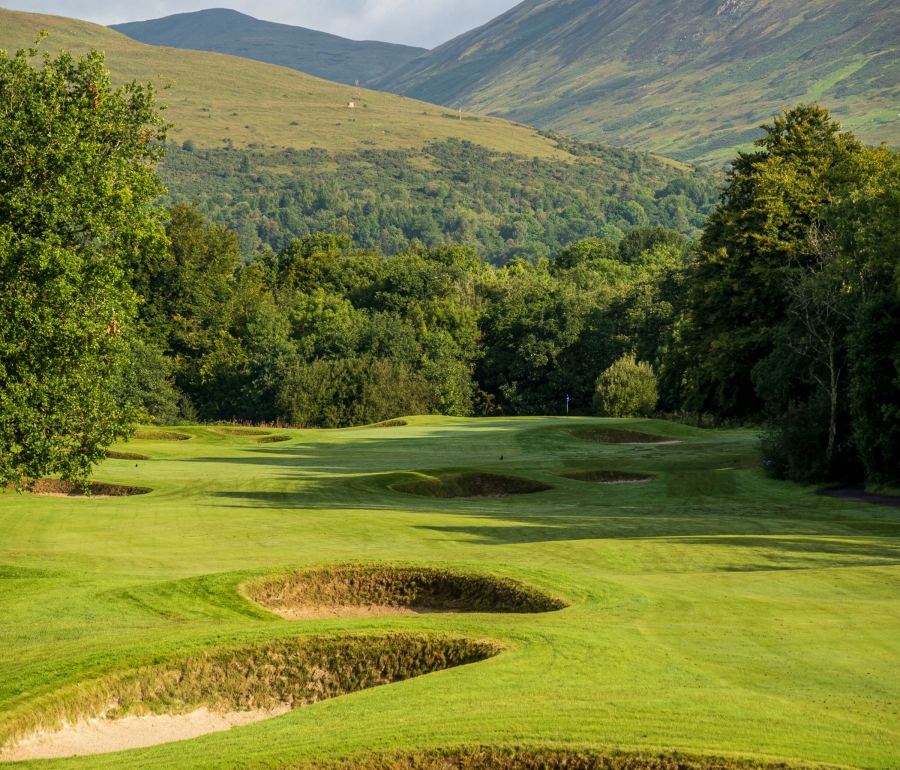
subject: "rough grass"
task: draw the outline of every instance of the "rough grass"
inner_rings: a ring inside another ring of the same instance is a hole
[[[133,438],[140,440],[157,441],[185,441],[191,439],[191,435],[169,431],[155,430],[137,430]]]
[[[395,490],[409,494],[437,498],[488,498],[532,494],[553,489],[552,485],[531,479],[514,476],[472,471],[444,474],[419,480],[401,483],[394,486]]]
[[[247,428],[229,428],[211,428],[210,430],[215,433],[228,436],[268,436],[271,432],[267,430]]]
[[[657,478],[653,475],[639,474],[619,471],[599,470],[588,470],[586,471],[576,471],[566,472],[558,474],[561,477],[579,481],[607,484],[648,482]]]
[[[257,439],[252,442],[255,444],[263,444],[280,443],[289,441],[294,437],[287,435],[279,435],[275,436],[269,436]]]
[[[569,431],[571,435],[581,439],[602,443],[619,444],[643,444],[666,443],[677,443],[676,439],[637,431],[617,429],[606,429],[588,428]]]
[[[367,426],[373,428],[377,428],[400,427],[409,425],[407,420],[401,419],[393,419]]]
[[[246,585],[244,591],[248,598],[272,610],[296,610],[300,608],[337,607],[389,607],[437,611],[508,613],[538,613],[559,610],[568,606],[562,600],[533,587],[511,579],[444,568],[413,566],[369,565],[341,565],[321,569],[297,571],[265,578]]]
[[[325,770],[438,770],[789,770],[795,766],[782,762],[760,763],[725,758],[692,756],[676,754],[634,754],[538,747],[513,747],[480,746],[431,750],[403,754],[371,755],[324,763],[312,763],[308,766]]]
[[[26,488],[31,494],[50,496],[87,497],[84,491],[71,482],[57,479],[45,479],[32,482]],[[148,494],[154,490],[149,488],[99,482],[91,482],[88,487],[90,497],[122,497]]]
[[[334,697],[483,660],[498,654],[502,648],[494,642],[431,634],[400,633],[389,635],[312,636],[209,649],[73,687],[40,700],[16,719],[0,725],[0,747],[40,731],[55,731],[64,724],[101,716],[112,719],[131,715],[191,712],[203,707],[222,712],[270,709],[285,705],[295,709]]]
[[[145,455],[136,453],[115,451],[110,450],[106,453],[108,459],[127,460],[150,460],[151,458]]]

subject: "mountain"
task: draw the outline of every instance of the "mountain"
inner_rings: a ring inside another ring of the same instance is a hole
[[[0,48],[11,51],[31,45],[42,28],[50,33],[40,49],[52,51],[62,48],[81,54],[93,47],[106,52],[106,62],[115,83],[152,80],[161,87],[171,82],[170,90],[159,92],[160,101],[167,105],[166,118],[175,125],[169,136],[180,144],[189,139],[200,147],[313,148],[337,152],[361,149],[390,150],[423,146],[426,142],[446,140],[452,137],[473,142],[497,152],[511,152],[526,156],[564,160],[572,157],[553,140],[530,128],[502,120],[449,112],[444,108],[391,94],[362,90],[360,104],[352,109],[347,104],[356,99],[356,89],[290,69],[227,55],[142,44],[106,27],[73,19],[0,9]]]
[[[819,100],[866,142],[900,144],[900,0],[586,0],[526,0],[500,17],[427,53],[402,68],[376,81],[372,86],[437,103],[553,129],[572,136],[639,148],[687,160],[723,161],[758,135],[758,126],[789,104]]]
[[[365,84],[425,53],[426,49],[373,41],[354,41],[330,34],[294,26],[263,21],[230,9],[209,9],[203,11],[173,15],[153,20],[112,25],[111,28],[137,41],[152,45],[222,53],[291,68],[328,80],[351,85],[357,80]]]

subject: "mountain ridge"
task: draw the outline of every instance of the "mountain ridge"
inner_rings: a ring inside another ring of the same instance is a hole
[[[900,0],[798,0],[788,5],[772,0],[527,0],[488,23],[440,46],[376,81],[372,86],[421,99],[551,129],[583,139],[626,145],[686,160],[721,160],[756,137],[759,125],[793,102],[821,100],[866,141],[900,144]]]
[[[291,68],[331,81],[351,85],[357,80],[369,82],[425,53],[427,49],[369,40],[357,41],[302,27],[261,20],[231,9],[214,8],[200,11],[176,14],[156,19],[110,25],[109,28],[145,44],[226,54]]]

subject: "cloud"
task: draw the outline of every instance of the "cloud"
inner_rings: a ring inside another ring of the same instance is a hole
[[[231,8],[261,19],[312,28],[355,39],[380,40],[430,48],[483,24],[517,4],[514,0],[324,0],[231,0],[218,6]],[[137,7],[135,3],[124,0],[6,0],[5,7],[14,9],[73,17],[103,24],[110,24],[156,18],[176,13],[201,10],[215,4],[217,0],[146,0]]]

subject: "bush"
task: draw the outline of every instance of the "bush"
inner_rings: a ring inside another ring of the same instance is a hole
[[[158,348],[139,339],[133,339],[123,343],[125,348],[124,364],[114,385],[115,398],[120,407],[125,408],[130,407],[138,409],[148,419],[157,425],[168,425],[175,424],[180,416],[179,403],[179,394],[172,382],[172,363]]]
[[[659,398],[656,376],[651,365],[645,362],[637,362],[634,355],[630,354],[622,357],[600,375],[597,381],[593,403],[595,412],[601,416],[614,417],[624,417],[647,416],[655,410]]]
[[[405,415],[428,414],[434,408],[435,398],[431,386],[408,368],[385,359],[341,359],[332,361],[319,359],[312,362],[294,365],[286,373],[277,398],[277,407],[280,419],[298,427],[338,428],[378,423]]]

